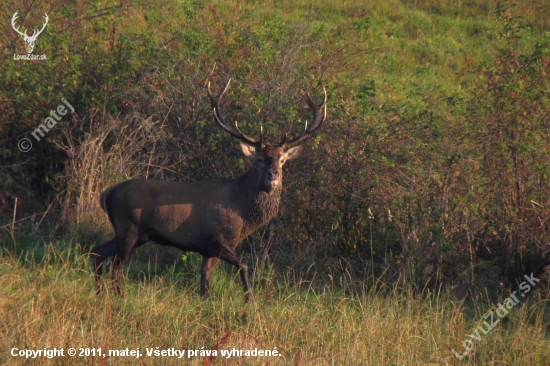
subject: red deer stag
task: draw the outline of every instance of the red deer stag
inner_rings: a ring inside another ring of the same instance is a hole
[[[207,294],[214,269],[220,259],[238,267],[244,288],[246,302],[251,298],[246,266],[234,250],[246,237],[277,215],[282,189],[282,167],[286,161],[297,157],[302,149],[301,144],[319,128],[326,116],[326,90],[323,102],[318,106],[309,95],[302,91],[303,97],[313,112],[313,120],[300,135],[292,139],[287,139],[287,134],[278,145],[265,145],[262,129],[258,140],[243,134],[239,129],[236,122],[232,125],[226,123],[219,106],[220,100],[229,87],[230,79],[217,97],[212,95],[208,83],[208,92],[211,102],[215,121],[227,132],[238,139],[244,154],[253,158],[254,164],[245,174],[234,179],[221,178],[195,182],[183,182],[134,179],[111,186],[101,194],[100,202],[115,230],[115,238],[92,248],[97,293],[101,293],[101,278],[103,261],[113,256],[111,267],[113,283],[118,294],[122,296],[119,281],[122,266],[128,259],[133,250],[149,241],[178,248],[184,251],[198,252],[202,255],[200,296],[204,298]]]

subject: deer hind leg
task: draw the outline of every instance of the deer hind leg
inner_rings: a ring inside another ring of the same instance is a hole
[[[91,253],[94,257],[93,256],[94,275],[96,283],[96,294],[100,295],[102,287],[102,280],[103,264],[106,259],[116,254],[117,247],[117,243],[116,238],[108,241],[102,244],[96,246],[92,248]]]
[[[203,300],[206,297],[209,291],[211,281],[214,270],[216,266],[220,259],[216,257],[207,257],[203,255],[201,267],[201,284],[200,295]]]
[[[110,269],[113,283],[116,291],[118,295],[122,297],[124,296],[123,292],[120,287],[120,277],[122,270],[123,265],[127,262],[134,247],[142,245],[142,243],[138,242],[138,236],[136,230],[128,230],[128,232],[122,237],[118,239],[118,243],[123,243],[123,245],[117,247],[115,255],[112,261]]]
[[[252,300],[251,295],[250,288],[248,280],[248,266],[240,259],[235,250],[228,247],[224,246],[221,253],[219,257],[226,262],[231,264],[238,268],[243,285],[245,294],[245,302]]]

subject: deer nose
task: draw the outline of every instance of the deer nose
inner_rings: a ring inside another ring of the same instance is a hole
[[[269,180],[272,181],[277,180],[279,177],[279,172],[277,171],[273,171],[269,170],[267,175]]]

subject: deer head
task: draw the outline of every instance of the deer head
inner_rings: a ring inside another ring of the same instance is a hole
[[[210,83],[208,83],[208,92],[211,102],[215,119],[222,128],[234,137],[239,139],[243,153],[247,156],[252,157],[255,161],[255,166],[259,176],[260,188],[267,193],[279,190],[282,183],[282,167],[286,161],[296,158],[300,153],[302,149],[301,144],[313,134],[321,125],[326,117],[326,106],[327,96],[324,87],[324,101],[319,105],[315,103],[309,94],[302,91],[303,96],[313,112],[313,122],[308,126],[306,121],[304,130],[300,135],[292,139],[288,140],[288,131],[284,136],[282,141],[275,145],[269,145],[264,142],[263,130],[261,127],[259,141],[242,133],[238,127],[237,120],[233,125],[229,125],[225,120],[220,111],[219,102],[229,86],[231,80],[230,78],[225,87],[217,96],[213,96],[210,90]]]
[[[42,29],[38,30],[34,30],[33,35],[29,37],[25,31],[24,33],[18,30],[21,27],[16,27],[15,21],[19,16],[17,10],[12,18],[11,23],[14,30],[22,37],[25,42],[25,47],[28,54],[32,53],[38,36],[42,33],[48,23],[49,18],[46,13],[44,16],[45,22],[44,21]]]

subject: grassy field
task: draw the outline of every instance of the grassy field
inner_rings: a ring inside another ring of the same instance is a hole
[[[500,320],[500,324],[487,334],[476,330],[485,320],[490,321],[485,315],[510,295],[504,290],[495,296],[465,301],[457,298],[449,291],[423,291],[387,286],[367,278],[320,278],[305,282],[293,277],[292,273],[277,273],[266,263],[257,266],[252,278],[254,302],[244,304],[241,286],[233,269],[222,266],[216,270],[211,297],[202,302],[198,295],[198,263],[190,260],[176,268],[172,265],[154,265],[142,255],[127,267],[124,288],[127,296],[119,298],[108,291],[100,297],[95,296],[89,258],[78,251],[78,243],[60,240],[48,241],[20,237],[17,251],[9,250],[10,238],[4,237],[0,261],[0,363],[4,365],[50,364],[69,365],[327,365],[543,365],[550,363],[549,317],[540,292],[535,288]],[[9,355],[13,347],[29,349],[85,347],[107,350],[141,349],[142,357],[70,357],[26,359]],[[147,348],[197,350],[197,355],[183,358],[147,356]],[[277,350],[279,357],[242,356],[222,357],[221,350]],[[473,341],[473,348],[461,361],[452,353],[453,348],[460,357],[465,351],[462,344],[467,338]],[[218,357],[201,356],[200,350],[217,350]]]

